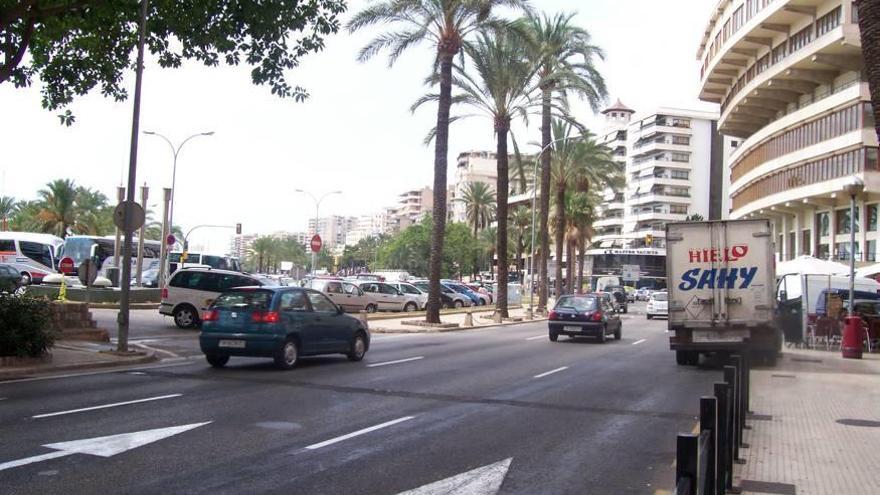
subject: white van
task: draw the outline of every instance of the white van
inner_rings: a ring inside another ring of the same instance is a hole
[[[224,270],[217,270],[210,268],[187,268],[179,270],[173,274],[162,291],[159,313],[166,316],[172,316],[176,325],[181,328],[188,329],[200,325],[200,312],[206,310],[214,300],[223,292],[236,287],[255,286],[260,286],[264,285],[259,279],[247,274]]]
[[[0,232],[0,263],[9,264],[19,271],[27,284],[34,283],[40,283],[46,275],[56,273],[57,259],[56,255],[59,248],[65,242],[60,238],[51,234],[19,232]]]

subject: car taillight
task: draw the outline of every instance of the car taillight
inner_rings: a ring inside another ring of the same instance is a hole
[[[552,310],[551,310],[549,314],[549,319],[552,320],[556,320],[558,317],[558,313]]]
[[[217,321],[219,318],[219,312],[216,310],[210,310],[202,313],[201,318],[202,322],[213,321]]]
[[[594,321],[601,321],[603,317],[603,313],[601,312],[595,312],[594,314],[593,312],[592,319]]]
[[[163,288],[161,293],[161,297],[164,299],[167,299],[168,297],[168,290],[167,288]]]
[[[255,312],[251,313],[251,318],[254,323],[276,323],[280,321],[280,313],[273,311],[267,312]]]

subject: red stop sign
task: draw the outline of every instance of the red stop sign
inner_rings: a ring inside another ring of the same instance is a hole
[[[322,240],[320,236],[316,234],[311,238],[310,245],[312,251],[316,253],[320,251],[322,247]]]
[[[74,262],[72,258],[68,257],[65,257],[60,260],[59,265],[59,271],[64,274],[69,274],[73,273],[74,269]]]

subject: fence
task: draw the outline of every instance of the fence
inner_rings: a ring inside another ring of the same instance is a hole
[[[749,382],[750,368],[748,354],[731,356],[731,365],[724,365],[724,382],[714,383],[714,395],[700,397],[700,434],[678,434],[676,456],[676,495],[723,495],[729,491],[736,492],[733,482],[733,466],[735,462],[743,463],[739,450],[749,446],[743,442],[743,430],[748,428],[745,422],[749,404]]]

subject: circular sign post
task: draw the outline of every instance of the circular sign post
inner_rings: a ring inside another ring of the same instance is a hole
[[[166,238],[166,243],[168,246],[172,246],[177,243],[176,242],[177,240],[175,235],[173,234],[169,234]]]
[[[59,262],[59,270],[62,274],[67,275],[72,274],[74,270],[74,262],[72,258],[68,257],[63,257]]]
[[[322,240],[320,236],[316,234],[311,238],[310,245],[312,252],[317,253],[321,250],[322,246]]]

